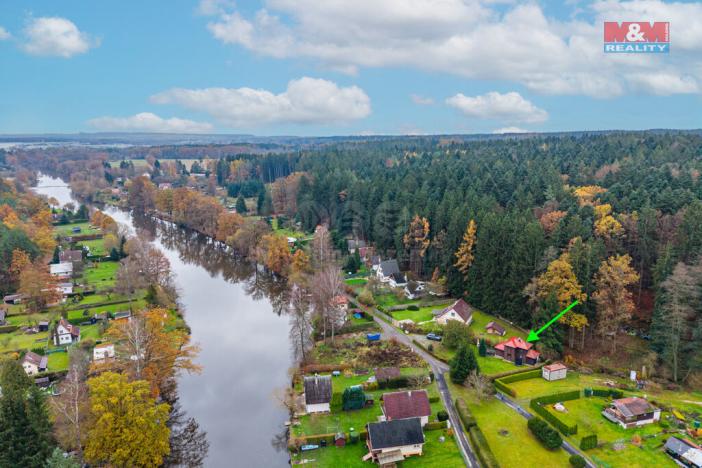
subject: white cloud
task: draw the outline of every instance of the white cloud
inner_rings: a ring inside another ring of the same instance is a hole
[[[6,40],[10,38],[11,36],[11,35],[4,27],[0,26],[0,40]]]
[[[304,77],[289,82],[286,90],[278,94],[262,89],[244,88],[220,88],[188,89],[176,88],[151,96],[151,102],[159,104],[177,104],[191,110],[206,112],[229,127],[249,127],[270,124],[314,124],[343,123],[367,117],[371,111],[370,100],[364,91],[356,86],[340,87],[335,83],[327,80]]]
[[[85,33],[80,31],[74,23],[67,19],[58,17],[42,17],[32,19],[24,29],[26,40],[22,46],[26,52],[33,55],[48,56],[56,56],[66,58],[87,52],[90,48],[98,46],[99,42]]]
[[[177,118],[171,118],[165,119],[149,112],[144,112],[128,117],[117,117],[105,116],[89,120],[88,124],[97,129],[105,131],[153,132],[158,133],[203,133],[213,131],[213,125],[206,122],[198,122],[190,120]]]
[[[689,19],[702,17],[702,3],[664,2],[660,0],[596,1],[588,5],[573,4],[569,6],[573,11],[584,8],[586,14],[576,14],[564,20],[547,17],[538,2],[516,2],[512,5],[496,7],[490,1],[468,0],[358,0],[351,2],[343,0],[268,0],[263,8],[249,17],[230,7],[207,25],[213,36],[224,43],[237,45],[262,55],[280,58],[298,57],[313,59],[332,69],[352,74],[364,67],[391,67],[406,66],[486,80],[511,80],[543,94],[581,94],[603,98],[634,92],[664,94],[700,92],[702,77],[702,55],[698,52],[702,39],[702,23]],[[602,48],[603,21],[629,20],[633,18],[671,22],[672,53],[664,56],[625,54],[604,54]],[[642,81],[641,74],[651,77]]]
[[[228,10],[234,8],[235,4],[234,0],[200,0],[197,8],[197,12],[202,15],[211,16],[209,15],[223,14]]]
[[[517,92],[510,92],[503,94],[496,92],[490,92],[483,95],[471,97],[459,93],[447,99],[446,104],[457,109],[467,116],[483,119],[490,119],[511,122],[540,123],[548,120],[548,113],[544,110],[537,107],[529,101],[525,99]]]
[[[433,105],[434,103],[434,99],[429,97],[425,97],[420,95],[415,94],[411,94],[410,98],[415,104],[420,105]]]
[[[491,132],[494,134],[498,134],[519,133],[527,133],[530,131],[519,127],[509,126],[511,127],[505,127],[496,129]]]

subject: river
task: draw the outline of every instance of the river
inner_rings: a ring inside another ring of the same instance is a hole
[[[240,261],[223,246],[191,231],[178,228],[170,224],[147,219],[135,219],[127,212],[109,207],[104,210],[116,220],[151,240],[169,259],[193,342],[200,345],[201,351],[197,361],[203,368],[202,374],[184,375],[179,378],[179,399],[187,415],[195,418],[207,434],[210,447],[205,467],[287,467],[287,452],[281,446],[287,413],[274,397],[274,391],[290,384],[287,371],[293,365],[289,337],[289,319],[281,313],[287,294],[285,285],[263,271],[258,271],[250,263]],[[71,202],[78,206],[68,186],[61,180],[42,174],[34,191],[57,199],[61,205]]]

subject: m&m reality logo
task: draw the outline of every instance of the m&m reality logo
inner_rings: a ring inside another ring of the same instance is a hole
[[[670,39],[669,22],[604,22],[604,53],[669,53],[670,47]]]

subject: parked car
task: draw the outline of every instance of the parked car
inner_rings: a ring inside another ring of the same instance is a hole
[[[429,340],[436,341],[440,342],[442,340],[442,336],[438,335],[434,333],[430,333],[426,335],[426,338]]]

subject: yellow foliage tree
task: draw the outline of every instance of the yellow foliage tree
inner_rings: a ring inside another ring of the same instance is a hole
[[[221,241],[229,243],[231,239],[241,227],[244,223],[244,219],[239,213],[228,213],[226,212],[219,215],[217,222],[217,229],[216,238]]]
[[[166,424],[169,414],[169,405],[164,403],[158,404],[150,394],[148,382],[142,381],[129,382],[127,376],[111,372],[107,372],[89,380],[91,424],[88,433],[84,456],[89,463],[102,466],[127,467],[157,467],[162,465],[164,457],[170,453],[169,439],[170,431]]]
[[[429,222],[426,218],[415,215],[411,222],[407,231],[403,237],[404,246],[410,251],[410,269],[418,276],[421,274],[423,258],[430,243],[429,235],[430,231],[430,227]]]
[[[264,236],[262,240],[263,248],[265,252],[265,264],[268,269],[278,274],[285,274],[290,266],[291,258],[290,248],[289,248],[286,237],[272,233]]]
[[[466,277],[474,259],[474,255],[473,250],[475,245],[477,228],[475,221],[471,219],[468,224],[461,244],[455,254],[457,260],[454,266],[463,273],[464,277]]]
[[[567,253],[563,253],[560,257],[549,264],[546,271],[538,278],[536,283],[537,295],[540,300],[546,300],[551,294],[555,294],[556,299],[560,308],[565,308],[576,300],[581,302],[585,300],[587,296],[582,290],[582,286],[578,282],[577,278],[570,263],[570,257]]]
[[[593,205],[596,197],[600,194],[606,192],[606,189],[596,185],[586,186],[578,187],[574,189],[574,195],[578,198],[580,206]]]

